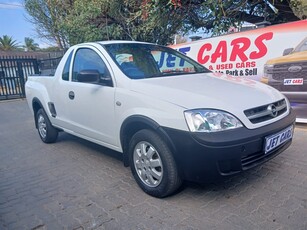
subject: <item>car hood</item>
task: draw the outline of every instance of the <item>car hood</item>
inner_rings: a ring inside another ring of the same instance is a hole
[[[307,51],[304,51],[300,52],[296,52],[291,54],[276,58],[269,60],[268,60],[266,64],[272,64],[289,63],[296,62],[307,61]]]
[[[280,100],[285,97],[278,91],[267,85],[249,79],[237,77],[233,77],[226,75],[222,75],[216,76],[211,73],[207,73],[203,74],[191,74],[174,76],[139,80],[132,80],[131,90],[161,100],[180,106],[185,109],[193,109],[212,108],[227,111],[239,117],[245,117],[243,111],[252,108],[268,104]]]

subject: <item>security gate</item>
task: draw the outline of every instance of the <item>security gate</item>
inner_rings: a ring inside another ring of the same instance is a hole
[[[4,100],[18,98],[25,98],[25,84],[28,75],[37,74],[39,73],[38,63],[37,59],[33,58],[8,57],[7,57],[0,57],[0,100]]]

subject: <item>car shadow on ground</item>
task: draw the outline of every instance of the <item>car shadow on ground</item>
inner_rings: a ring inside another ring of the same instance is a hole
[[[122,153],[115,151],[100,145],[86,140],[72,135],[64,132],[60,132],[59,135],[59,136],[56,142],[59,143],[71,142],[75,142],[82,145],[83,146],[88,148],[94,152],[96,153],[100,153],[113,158],[121,161],[123,160]]]
[[[202,195],[205,193],[211,192],[224,194],[226,198],[230,198],[231,196],[228,192],[232,193],[235,190],[242,191],[246,190],[252,184],[257,184],[260,177],[256,175],[256,172],[261,174],[261,166],[257,166],[256,168],[252,169],[247,172],[243,172],[217,180],[213,182],[199,183],[195,182],[185,181],[181,187],[176,193],[177,194],[182,193],[180,192],[190,193],[194,195]],[[252,174],[249,173],[252,172]]]
[[[199,197],[209,193],[216,193],[221,195],[226,198],[231,198],[235,191],[245,191],[249,187],[254,184],[256,185],[259,181],[259,179],[266,176],[268,172],[267,169],[263,168],[263,165],[261,165],[256,167],[245,172],[243,172],[217,180],[213,182],[200,184],[200,183],[184,181],[181,187],[171,196],[183,194],[188,196]],[[91,155],[94,154],[99,157],[106,156],[110,157],[123,164],[123,160],[122,153],[118,152],[94,143],[80,138],[64,132],[61,132],[57,140],[57,143],[73,143],[73,145],[80,145],[84,150],[81,154],[89,154],[86,150],[88,149]],[[130,176],[134,181],[132,174]]]

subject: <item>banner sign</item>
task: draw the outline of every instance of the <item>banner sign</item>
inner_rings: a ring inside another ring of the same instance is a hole
[[[287,96],[290,101],[292,106],[297,112],[298,122],[307,122],[307,19],[295,22],[282,24],[241,32],[181,44],[170,46],[178,50],[197,61],[213,72],[218,72],[237,77],[243,77],[263,82],[279,90]]]

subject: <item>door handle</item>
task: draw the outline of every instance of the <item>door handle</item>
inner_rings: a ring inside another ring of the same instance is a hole
[[[69,93],[69,97],[72,101],[74,99],[75,95],[73,91],[70,91]]]

